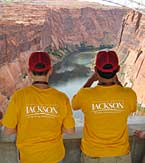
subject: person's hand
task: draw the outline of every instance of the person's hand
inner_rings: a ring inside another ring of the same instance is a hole
[[[134,135],[140,138],[145,138],[145,131],[136,130],[134,133]]]
[[[96,72],[95,71],[89,79],[92,81],[97,81],[98,80],[98,76]]]
[[[92,75],[87,81],[84,85],[83,87],[85,88],[86,87],[90,87],[93,83],[93,82],[98,80],[98,77],[96,72],[92,74]]]

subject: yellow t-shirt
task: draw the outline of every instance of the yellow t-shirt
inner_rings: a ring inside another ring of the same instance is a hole
[[[128,133],[127,120],[129,114],[136,111],[136,105],[137,101],[135,92],[130,88],[126,88],[116,85],[111,86],[97,86],[93,88],[83,88],[73,97],[72,102],[72,106],[74,110],[82,109],[84,116],[84,121],[83,136],[81,146],[81,150],[87,155],[91,157],[104,157],[119,156],[124,155],[129,153]]]
[[[74,120],[72,116],[72,111],[70,106],[70,102],[65,94],[53,88],[44,89],[40,89],[34,86],[30,86],[25,88],[24,88],[15,92],[11,99],[4,117],[3,121],[3,125],[9,128],[17,128],[17,136],[16,143],[19,150],[20,154],[21,163],[56,163],[63,159],[65,152],[62,137],[62,127],[67,128],[74,128]]]

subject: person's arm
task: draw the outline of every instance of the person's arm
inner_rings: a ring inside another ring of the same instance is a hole
[[[140,138],[145,138],[145,131],[136,130],[134,133],[134,135]]]
[[[79,110],[83,108],[81,108],[82,106],[82,99],[81,101],[82,98],[81,93],[83,88],[77,92],[78,93],[74,95],[71,102],[72,104],[73,111],[74,110]]]
[[[95,72],[87,81],[84,85],[83,88],[87,87],[91,87],[91,86],[94,82],[98,80],[97,74]]]
[[[3,131],[4,135],[9,136],[15,134],[16,134],[16,128],[8,128],[4,126],[4,130]]]
[[[4,134],[7,135],[11,135],[16,133],[16,130],[18,122],[18,107],[17,102],[18,100],[16,98],[16,94],[14,94],[11,98],[7,109],[2,120],[2,125],[4,126],[3,131]]]
[[[66,97],[66,111],[65,116],[63,121],[62,132],[67,134],[71,134],[75,133],[75,121],[73,117],[72,110],[68,97]]]
[[[84,85],[82,89],[81,89],[77,92],[78,93],[74,95],[72,99],[72,106],[73,110],[77,110],[82,109],[82,105],[83,97],[82,95],[84,94],[83,89],[84,88],[91,87],[91,86],[93,83],[94,82],[98,80],[98,76],[96,72],[92,74],[92,75],[87,81]]]
[[[94,82],[98,81],[98,76],[96,72],[87,80],[88,81],[84,84],[83,88],[90,87],[91,87],[91,86]],[[123,86],[119,80],[117,76],[117,74],[114,78],[114,81],[113,82],[118,85]]]
[[[137,96],[135,91],[131,88],[129,88],[125,89],[129,91],[127,92],[129,99],[128,98],[129,109],[129,114],[133,114],[132,113],[136,112],[137,108]]]

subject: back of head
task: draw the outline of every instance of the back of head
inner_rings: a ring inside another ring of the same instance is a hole
[[[35,75],[41,76],[42,75],[46,75],[51,68],[51,61],[48,53],[46,52],[34,52],[30,55],[29,62],[29,70]]]
[[[102,78],[109,79],[113,78],[119,70],[120,66],[119,65],[118,57],[115,51],[101,51],[97,53],[96,62],[96,64],[95,69]]]

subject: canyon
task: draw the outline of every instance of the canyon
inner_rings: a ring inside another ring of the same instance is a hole
[[[69,0],[70,3],[65,3],[65,0],[60,0],[59,2],[48,0],[50,1],[41,1],[41,5],[39,1],[28,0],[22,3],[16,1],[12,3],[4,3],[0,2],[0,75],[0,110],[4,113],[10,97],[15,90],[28,85],[31,83],[28,73],[28,69],[27,65],[29,56],[31,52],[45,50],[48,48],[54,49],[60,49],[69,46],[84,44],[98,47],[101,45],[115,45],[121,60],[123,64],[122,63],[121,79],[125,85],[133,87],[137,92],[139,101],[145,104],[145,91],[143,91],[143,84],[145,81],[144,68],[144,47],[145,43],[144,38],[145,33],[144,29],[145,17],[141,14],[133,11],[126,14],[130,10],[116,7],[109,7],[95,3],[80,2]],[[50,54],[53,64],[57,63],[61,59],[58,57]]]
[[[140,102],[141,107],[145,108],[145,60],[145,15],[142,14],[138,12],[132,11],[127,14],[127,15],[123,20],[122,27],[120,31],[119,40],[117,50],[120,56],[120,57],[122,64],[121,77],[124,84],[125,85],[131,87],[136,91],[138,99],[139,104]]]

